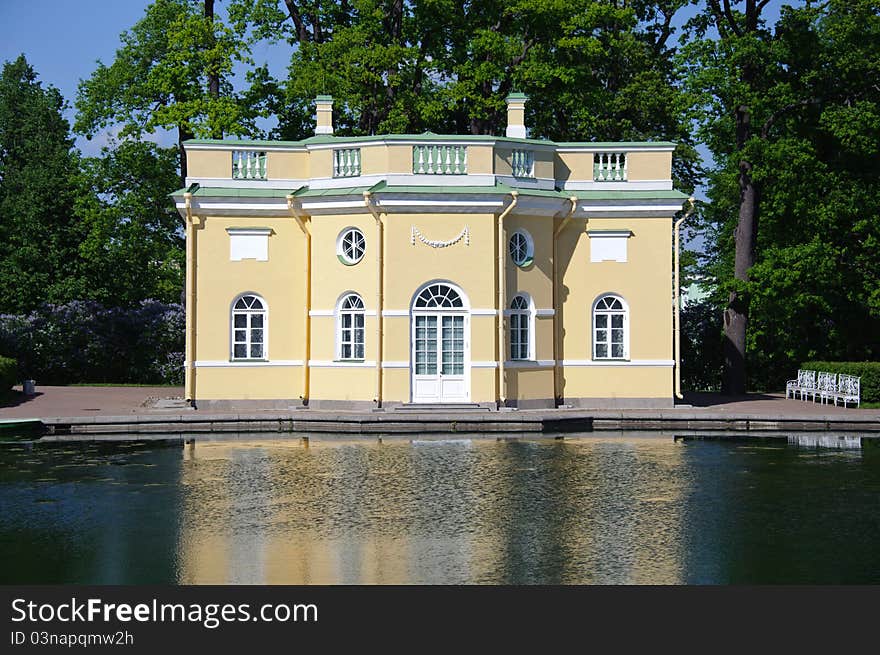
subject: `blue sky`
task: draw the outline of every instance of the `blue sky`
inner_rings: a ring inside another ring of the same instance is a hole
[[[118,35],[137,21],[149,3],[145,0],[80,0],[74,1],[44,0],[29,0],[22,2],[11,0],[0,0],[0,22],[3,26],[3,37],[0,41],[0,61],[12,60],[23,53],[37,72],[41,81],[59,89],[69,104],[73,105],[79,80],[91,74],[98,59],[110,64],[119,44]],[[101,140],[91,144],[80,138],[77,145],[88,154],[97,154]],[[73,112],[69,109],[66,116],[72,121]]]
[[[74,102],[79,81],[90,76],[99,60],[108,65],[113,61],[115,53],[120,44],[119,35],[134,25],[142,16],[151,0],[0,0],[0,24],[2,31],[0,42],[0,62],[11,60],[23,53],[37,72],[41,81],[59,89],[70,106],[66,115],[72,124]],[[258,63],[268,62],[273,73],[282,74],[286,64],[286,45],[271,46],[263,44],[251,54]],[[107,140],[106,135],[89,142],[83,138],[77,139],[77,146],[87,155],[97,155]],[[157,140],[170,145],[176,141],[172,135],[157,135]]]

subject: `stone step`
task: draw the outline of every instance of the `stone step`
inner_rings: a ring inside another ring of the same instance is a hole
[[[158,399],[150,408],[154,410],[173,410],[178,411],[182,410],[185,411],[194,409],[185,399],[179,398],[166,398],[164,399]]]
[[[453,412],[466,411],[489,412],[491,408],[475,403],[406,403],[394,407],[392,411],[429,412]]]

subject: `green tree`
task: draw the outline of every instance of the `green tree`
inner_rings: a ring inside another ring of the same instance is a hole
[[[866,358],[880,355],[878,296],[878,190],[878,148],[880,120],[880,90],[877,85],[880,61],[875,45],[880,37],[880,18],[876,2],[831,0],[820,6],[785,7],[772,30],[759,17],[766,2],[745,2],[744,12],[712,0],[692,25],[695,37],[684,52],[689,64],[689,82],[701,109],[701,135],[717,162],[708,179],[709,202],[703,212],[709,228],[709,275],[721,281],[725,336],[725,391],[739,393],[746,389],[746,354],[749,359],[749,387],[767,389],[778,388],[799,362],[807,359]]]
[[[143,300],[152,299],[167,303],[180,301],[184,269],[183,236],[180,229],[179,216],[168,194],[177,182],[177,153],[175,148],[162,148],[150,143],[124,140],[114,148],[106,148],[100,158],[84,158],[76,179],[77,191],[75,210],[79,223],[78,274],[84,283],[78,298],[98,301],[106,306],[133,306]]]
[[[234,93],[230,78],[235,62],[249,63],[247,47],[241,36],[214,16],[214,0],[157,0],[147,8],[143,18],[121,36],[122,45],[110,66],[99,63],[91,77],[80,84],[76,102],[77,116],[74,129],[90,138],[100,129],[118,127],[120,136],[139,138],[160,128],[177,131],[182,185],[186,177],[186,161],[182,143],[191,137],[220,138],[225,134],[250,135],[255,131],[254,120],[258,112]]]
[[[506,126],[506,96],[514,89],[530,95],[527,120],[535,137],[562,140],[613,140],[672,139],[683,144],[676,156],[676,178],[689,189],[697,179],[696,157],[670,44],[673,18],[686,0],[618,2],[610,0],[422,0],[410,3],[399,0],[322,0],[303,2],[272,0],[233,0],[228,13],[239,32],[248,32],[253,38],[288,42],[292,51],[287,80],[274,81],[258,75],[261,93],[280,120],[277,136],[287,139],[303,139],[313,134],[313,97],[326,92],[334,96],[336,131],[341,134],[416,133],[426,130],[449,133],[503,134]]]
[[[0,312],[26,312],[42,302],[61,302],[69,298],[76,285],[74,274],[76,247],[72,206],[74,195],[69,174],[78,166],[68,123],[63,117],[64,101],[57,89],[40,83],[34,70],[22,55],[12,62],[6,62],[0,75]]]

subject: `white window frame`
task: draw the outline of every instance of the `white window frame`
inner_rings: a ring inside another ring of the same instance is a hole
[[[342,362],[365,362],[365,343],[366,327],[365,322],[366,312],[363,299],[358,293],[349,291],[341,295],[336,305],[336,347],[335,360]],[[356,338],[356,320],[360,316],[361,324],[362,339],[359,344]],[[354,308],[344,306],[349,299],[355,299],[361,306]],[[348,344],[351,348],[349,357],[344,356],[344,348]],[[346,316],[350,317],[350,326],[346,328],[343,324]],[[358,345],[361,345],[362,357],[355,357]],[[350,339],[346,339],[346,331],[350,331]]]
[[[268,304],[262,296],[253,292],[246,292],[238,295],[233,299],[230,309],[230,361],[268,361],[268,338],[269,334],[268,323]],[[254,329],[262,329],[262,357],[254,357],[250,356]],[[261,309],[257,310],[249,309],[236,309],[236,306],[243,298],[254,297],[261,305]],[[247,357],[238,357],[235,353],[235,346],[244,344],[246,348]],[[236,318],[239,314],[245,316],[245,328],[236,328]],[[245,329],[245,342],[236,340],[236,329]],[[252,325],[255,315],[262,315],[262,327],[257,328]]]
[[[534,260],[534,242],[529,232],[524,229],[518,229],[513,232],[508,240],[508,255],[515,265],[521,268],[525,268],[531,265]],[[525,258],[521,261],[517,261],[513,254],[512,249],[514,241],[518,236],[525,240]]]
[[[508,335],[509,345],[508,352],[510,361],[535,361],[535,311],[534,304],[530,296],[525,293],[517,293],[512,300],[509,309],[505,312],[508,316]],[[521,336],[524,328],[526,333],[525,345],[519,337],[515,338],[515,328],[518,335]],[[526,348],[526,357],[521,356],[523,344]],[[523,307],[514,307],[518,300],[522,301]],[[515,356],[514,349],[515,343],[518,347]],[[526,324],[523,329],[523,320]]]
[[[603,293],[593,302],[591,310],[591,356],[594,361],[628,361],[630,352],[629,345],[630,332],[629,327],[629,307],[623,297],[613,293]],[[623,355],[618,357],[612,356],[612,340],[611,329],[617,329],[610,325],[613,321],[612,316],[622,315],[622,339]],[[619,302],[622,309],[599,309],[599,303],[606,299],[611,299]],[[597,327],[597,316],[607,316],[605,327]],[[598,355],[598,346],[603,344],[607,345],[607,355],[603,356]],[[605,338],[601,340],[597,339],[600,330],[604,331]]]
[[[363,258],[366,252],[366,237],[361,229],[353,226],[349,226],[342,230],[337,237],[336,246],[336,253],[340,262],[348,266],[353,266],[360,262]],[[345,252],[344,242],[347,235],[352,233],[357,233],[361,238],[363,245],[362,253],[356,258],[350,258]]]

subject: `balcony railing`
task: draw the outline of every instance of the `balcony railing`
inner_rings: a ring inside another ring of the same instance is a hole
[[[232,178],[236,180],[266,180],[266,152],[260,151],[233,150],[231,154],[232,170]]]
[[[512,174],[514,177],[527,178],[534,178],[534,155],[533,151],[527,150],[520,150],[516,149],[512,151],[511,162]]]
[[[627,181],[627,162],[625,153],[595,153],[594,158],[594,181],[604,182]]]
[[[361,155],[359,147],[350,149],[339,149],[333,150],[333,177],[336,178],[361,176]]]
[[[441,175],[467,175],[467,147],[459,145],[418,145],[413,147],[413,174]]]

